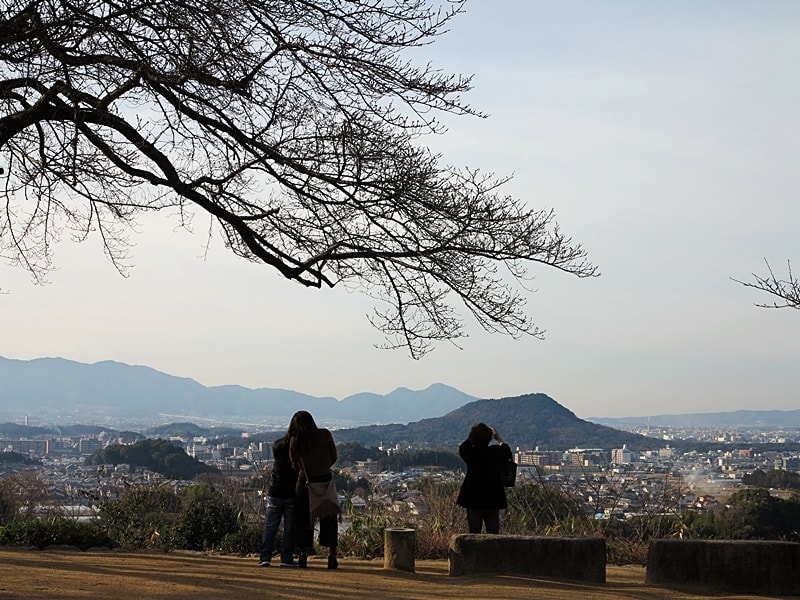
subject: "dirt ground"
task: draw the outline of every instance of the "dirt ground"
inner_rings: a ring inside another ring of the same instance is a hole
[[[508,576],[449,577],[447,561],[417,561],[414,574],[383,569],[383,562],[341,559],[339,570],[327,571],[325,558],[310,557],[308,569],[258,568],[256,559],[214,555],[169,553],[89,552],[62,549],[42,551],[18,548],[0,548],[0,599],[73,599],[116,600],[145,598],[182,600],[219,599],[244,600],[252,598],[333,600],[364,598],[372,600],[435,600],[452,598],[461,600],[582,599],[687,599],[709,597],[700,594],[646,586],[644,567],[608,567],[606,585],[598,585]],[[720,594],[713,597],[723,599],[751,599],[759,596]]]

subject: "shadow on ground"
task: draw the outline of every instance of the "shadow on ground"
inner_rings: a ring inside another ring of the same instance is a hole
[[[308,569],[258,568],[256,559],[203,554],[136,552],[84,552],[61,549],[42,551],[18,548],[0,548],[0,599],[50,600],[57,598],[103,600],[135,599],[139,598],[181,600],[216,599],[220,600],[283,599],[341,600],[349,598],[368,598],[372,600],[484,600],[488,599],[509,600],[639,599],[643,600],[708,598],[708,594],[690,590],[672,590],[645,585],[645,570],[641,567],[608,567],[607,583],[603,585],[508,576],[477,576],[449,577],[447,561],[417,561],[415,574],[384,569],[382,560],[370,561],[342,558],[340,570],[328,570],[324,559],[310,559]],[[719,599],[752,599],[760,596],[721,594],[713,596]]]

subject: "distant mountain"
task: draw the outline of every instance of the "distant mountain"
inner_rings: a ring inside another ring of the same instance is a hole
[[[81,438],[107,434],[122,439],[138,440],[144,437],[142,433],[131,431],[117,430],[112,427],[80,424],[64,425],[53,425],[45,427],[21,425],[17,423],[6,422],[0,424],[0,439],[45,439],[55,437]],[[203,435],[213,436],[218,434],[212,429],[207,429]]]
[[[85,438],[104,435],[123,440],[133,440],[129,443],[146,438],[196,437],[219,438],[226,436],[240,438],[246,430],[226,427],[203,427],[190,423],[175,423],[165,424],[149,428],[140,432],[128,431],[121,431],[111,427],[77,424],[64,426],[54,425],[46,427],[28,426],[8,422],[0,424],[0,439],[46,439],[56,437]]]
[[[506,442],[514,448],[519,447],[523,449],[562,450],[575,447],[612,449],[622,447],[623,443],[633,450],[650,449],[663,445],[662,441],[614,429],[580,419],[572,412],[545,394],[540,393],[507,398],[473,401],[438,418],[426,419],[405,425],[368,426],[335,431],[336,442],[358,442],[365,445],[375,445],[381,442],[388,446],[407,443],[417,447],[455,447],[466,438],[472,425],[478,422],[484,422],[496,428]]]
[[[613,427],[659,427],[690,428],[694,427],[705,428],[760,428],[767,429],[800,428],[800,410],[738,410],[727,412],[718,412],[683,414],[666,414],[650,416],[612,418],[598,417],[591,417],[590,421]]]
[[[57,434],[56,427],[45,427],[27,426],[14,423],[0,423],[0,437],[11,438],[33,438],[45,436],[52,436]]]
[[[0,357],[0,420],[19,421],[26,416],[33,417],[36,425],[51,423],[126,421],[147,424],[177,421],[202,421],[218,424],[252,425],[257,424],[285,424],[294,412],[301,409],[310,411],[319,422],[332,427],[379,423],[403,423],[441,415],[476,398],[444,384],[434,384],[424,390],[416,391],[400,388],[387,395],[360,393],[340,400],[330,397],[320,398],[288,390],[269,388],[251,389],[235,385],[207,387],[191,379],[169,375],[146,366],[133,366],[111,361],[87,364],[60,358],[43,358],[31,360],[15,360]]]

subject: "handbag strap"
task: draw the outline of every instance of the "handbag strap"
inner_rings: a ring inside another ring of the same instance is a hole
[[[298,453],[300,460],[302,469],[305,476],[306,482],[307,483],[309,482],[309,478],[307,470],[306,470],[302,456],[302,454]]]

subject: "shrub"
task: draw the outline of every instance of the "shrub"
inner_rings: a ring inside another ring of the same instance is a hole
[[[373,512],[360,513],[350,516],[350,525],[346,531],[339,536],[339,549],[343,554],[365,559],[371,559],[383,556],[384,544],[384,528],[395,526],[390,518],[377,510]]]
[[[103,502],[100,506],[100,516],[101,524],[115,542],[121,546],[134,548],[155,547],[168,548],[170,544],[171,524],[175,519],[181,507],[180,497],[168,486],[154,485],[129,487],[122,492],[116,500]]]
[[[454,482],[442,483],[427,477],[420,480],[415,487],[422,493],[422,505],[418,515],[413,515],[410,519],[412,526],[416,528],[415,542],[416,548],[416,555],[423,559],[442,559],[447,557],[450,539],[454,533],[466,531],[466,522],[464,509],[455,505],[460,485]]]
[[[180,548],[199,551],[213,549],[218,546],[227,534],[237,532],[240,528],[238,520],[238,511],[223,495],[210,486],[204,485],[190,488],[183,492],[185,500],[183,509],[178,516],[172,529],[173,541]]]
[[[0,477],[0,524],[8,523],[19,518],[26,520],[32,518],[39,509],[47,503],[51,492],[50,486],[40,479],[36,473],[29,471],[24,471]]]
[[[67,545],[76,547],[84,551],[92,547],[113,547],[115,544],[106,531],[95,525],[83,523],[61,517],[45,520],[32,519],[21,521],[13,521],[6,526],[0,528],[0,544],[24,543],[33,545],[40,549],[53,545]]]
[[[12,522],[19,512],[19,508],[18,503],[12,493],[2,485],[0,485],[0,526],[6,523]]]
[[[217,549],[221,553],[243,556],[258,553],[260,549],[263,529],[255,526],[245,526],[238,530],[225,534]]]
[[[587,518],[576,502],[560,489],[543,485],[528,483],[523,483],[513,488],[508,489],[506,493],[508,504],[508,508],[503,517],[501,529],[504,533],[522,535],[541,535],[550,529],[560,529],[565,528],[581,530],[585,528]]]
[[[637,540],[619,537],[614,539],[606,539],[606,545],[607,563],[613,565],[646,565],[647,561],[648,544]]]

